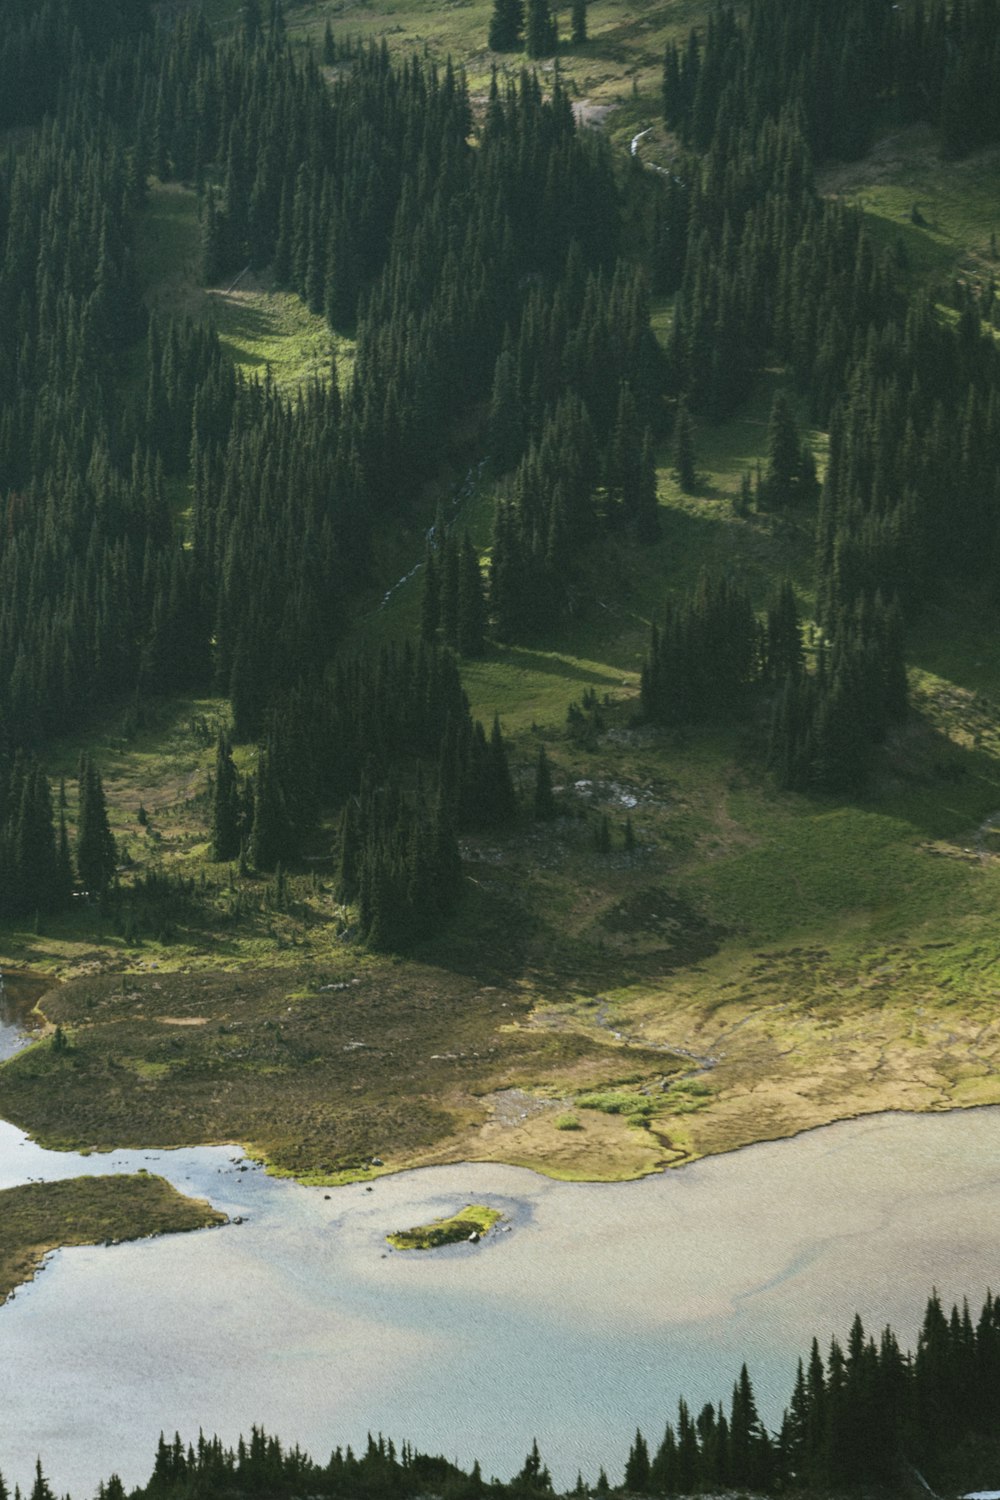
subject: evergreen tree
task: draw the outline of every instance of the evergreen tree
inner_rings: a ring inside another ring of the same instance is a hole
[[[254,809],[248,848],[249,856],[254,868],[260,871],[273,869],[287,851],[291,842],[287,808],[274,763],[273,748],[262,746],[258,752],[257,767],[254,789]]]
[[[655,543],[659,535],[659,520],[655,454],[651,429],[647,427],[644,434],[640,458],[637,489],[634,500],[633,517],[637,540],[647,544]]]
[[[571,15],[571,42],[574,47],[582,46],[587,40],[587,0],[572,0]]]
[[[443,539],[440,579],[440,615],[441,631],[444,642],[453,649],[457,649],[459,644],[459,602],[460,574],[458,546],[454,533],[448,530]]]
[[[768,458],[762,490],[767,505],[776,509],[784,509],[801,501],[810,501],[816,493],[815,468],[810,450],[800,440],[794,416],[788,399],[783,391],[779,391],[773,401],[768,428]]]
[[[75,878],[66,821],[65,811],[60,807],[58,840],[56,850],[56,883],[57,905],[63,907],[68,906],[73,893]]]
[[[523,0],[494,0],[489,26],[488,43],[490,50],[504,52],[521,50],[524,19]]]
[[[694,433],[693,425],[686,401],[682,396],[678,402],[675,420],[673,447],[674,465],[680,487],[686,493],[693,493],[696,483]]]
[[[641,1494],[649,1493],[650,1488],[650,1463],[648,1447],[642,1433],[637,1429],[634,1440],[627,1459],[624,1475],[624,1489],[630,1493]]]
[[[478,553],[465,532],[458,560],[457,641],[458,649],[463,657],[475,658],[481,655],[485,645],[486,615],[483,580]]]
[[[530,58],[538,58],[550,56],[556,52],[558,44],[556,20],[549,6],[549,0],[527,0],[527,6],[525,24],[525,50]]]
[[[494,470],[499,474],[505,473],[517,463],[523,453],[525,438],[525,427],[523,407],[518,387],[516,362],[511,351],[505,348],[499,355],[495,365],[489,417],[489,450]],[[495,47],[491,39],[490,45],[496,50],[517,50],[520,46],[520,0],[516,0],[518,12],[518,34],[513,44],[506,48]],[[497,0],[497,4],[509,5],[511,0]]]
[[[495,714],[488,746],[488,752],[484,768],[484,796],[481,808],[481,819],[488,826],[501,826],[511,822],[516,813],[516,800],[506,748],[500,726],[498,715]]]
[[[533,807],[533,814],[536,820],[551,820],[556,816],[557,810],[552,784],[551,771],[544,746],[540,744],[537,757]]]
[[[77,866],[82,884],[92,897],[102,897],[107,891],[114,876],[117,856],[115,842],[109,827],[106,803],[100,774],[90,759],[85,755],[81,761],[79,780],[79,808],[76,853]]]
[[[239,785],[228,736],[220,730],[217,745],[215,776],[213,787],[212,842],[212,858],[217,861],[228,861],[236,858],[239,852],[242,830]]]
[[[344,806],[341,817],[339,864],[337,882],[337,900],[345,904],[353,902],[357,897],[359,890],[359,875],[361,859],[361,845],[354,802],[350,799]]]
[[[437,636],[440,617],[440,582],[437,550],[432,539],[428,537],[426,541],[423,576],[423,589],[421,601],[420,630],[421,639],[428,644],[433,643]]]

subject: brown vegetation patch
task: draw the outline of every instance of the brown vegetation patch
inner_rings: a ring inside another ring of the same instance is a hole
[[[0,1112],[51,1144],[81,1146],[168,1146],[233,1140],[251,1145],[283,1172],[324,1178],[369,1171],[374,1156],[397,1166],[463,1158],[489,1113],[483,1095],[517,1089],[559,1094],[596,1086],[621,1067],[621,1051],[571,1029],[552,1031],[529,1026],[531,1001],[514,987],[486,986],[442,969],[360,957],[357,968],[345,968],[337,980],[309,969],[220,973],[90,976],[69,983],[51,998],[49,1020],[60,1023],[71,1041],[65,1052],[45,1045],[29,1050],[0,1070]]]
[[[611,933],[623,935],[649,933],[669,939],[669,947],[658,949],[656,957],[663,973],[700,961],[717,952],[725,935],[725,929],[710,922],[684,899],[669,893],[660,887],[652,886],[633,891],[603,915],[600,924]]]
[[[118,1242],[166,1233],[179,1232],[226,1223],[226,1216],[203,1201],[187,1198],[162,1178],[140,1173],[120,1176],[88,1176],[53,1182],[27,1184],[0,1191],[0,1305],[4,1302],[16,1286],[32,1279],[49,1251],[65,1246]]]

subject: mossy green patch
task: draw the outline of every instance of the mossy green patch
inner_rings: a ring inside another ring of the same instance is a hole
[[[452,1216],[434,1221],[430,1224],[391,1233],[386,1236],[387,1242],[397,1250],[422,1250],[435,1249],[449,1244],[477,1240],[488,1233],[504,1217],[500,1212],[483,1205],[468,1205]]]
[[[622,1090],[609,1090],[578,1095],[575,1101],[579,1108],[597,1110],[609,1114],[627,1116],[631,1122],[639,1124],[646,1123],[654,1113],[655,1105],[652,1099],[644,1095]]]

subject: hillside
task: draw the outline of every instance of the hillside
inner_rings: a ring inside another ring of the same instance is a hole
[[[1000,802],[995,601],[989,570],[960,558],[949,582],[910,607],[906,651],[910,711],[888,728],[860,787],[783,789],[768,758],[772,699],[757,699],[732,722],[657,724],[640,714],[640,677],[653,620],[687,597],[704,569],[737,571],[760,617],[781,580],[792,580],[808,667],[815,674],[833,627],[816,566],[817,495],[794,507],[744,506],[744,476],[767,468],[774,397],[784,392],[823,482],[830,431],[791,360],[771,352],[724,417],[696,411],[694,481],[681,490],[668,420],[654,432],[657,539],[643,546],[616,530],[581,547],[562,617],[461,663],[473,718],[502,725],[521,809],[512,823],[460,832],[461,888],[440,930],[387,955],[358,942],[357,914],[337,897],[338,805],[327,797],[296,859],[263,873],[212,859],[209,781],[232,710],[216,682],[129,697],[82,728],[43,737],[39,754],[49,778],[65,778],[69,831],[79,824],[75,775],[82,750],[101,770],[125,897],[4,922],[1,960],[67,980],[42,1006],[73,1040],[65,1055],[43,1040],[0,1071],[0,1112],[53,1143],[98,1145],[241,1139],[280,1170],[324,1180],[437,1160],[504,1159],[566,1176],[627,1177],[861,1112],[998,1103],[993,933],[1000,878],[995,851]],[[926,288],[943,329],[959,323],[955,284],[991,308],[997,146],[949,160],[926,122],[879,124],[863,157],[818,170],[820,199],[855,205],[912,298]],[[136,214],[137,279],[144,307],[217,332],[224,365],[269,378],[279,400],[306,383],[349,385],[359,352],[353,327],[335,332],[266,266],[206,282],[195,184],[154,174]],[[482,468],[483,395],[444,433],[404,510],[372,528],[370,569],[353,595],[337,659],[419,635],[427,532],[439,508],[488,565],[496,495],[511,485]],[[687,148],[661,118],[662,50],[702,23],[701,6],[592,0],[586,44],[560,54],[558,75],[575,111],[601,120],[621,180],[681,161]],[[321,42],[329,20],[339,45],[324,82],[350,71],[356,38],[384,40],[391,60],[418,52],[464,64],[474,118],[482,121],[494,58],[485,48],[490,6],[413,3],[387,10],[347,4],[286,7],[293,55]],[[190,550],[201,500],[189,469],[179,459],[165,478],[166,503]],[[669,358],[683,288],[654,295],[651,326]],[[555,817],[530,816],[540,746],[552,767]],[[256,769],[256,732],[234,747],[237,774]],[[236,24],[236,6],[208,8],[222,36]],[[136,390],[150,350],[131,346]],[[650,210],[633,182],[636,220]]]

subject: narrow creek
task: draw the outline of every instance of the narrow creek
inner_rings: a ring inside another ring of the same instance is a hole
[[[775,1422],[811,1336],[843,1335],[856,1308],[875,1331],[888,1320],[911,1341],[932,1284],[949,1300],[968,1293],[973,1304],[999,1279],[994,1226],[1000,1204],[1000,1108],[931,1115],[885,1114],[830,1127],[623,1185],[563,1184],[514,1168],[471,1164],[423,1170],[329,1192],[269,1178],[232,1147],[80,1155],[42,1151],[11,1125],[0,1125],[0,1184],[145,1167],[245,1221],[219,1229],[129,1244],[61,1251],[0,1313],[0,1468],[8,1484],[30,1488],[36,1454],[41,1454],[53,1489],[86,1500],[113,1468],[130,1485],[146,1480],[160,1429],[192,1439],[201,1427],[232,1442],[255,1421],[324,1459],[335,1445],[361,1444],[372,1429],[509,1478],[535,1437],[560,1486],[620,1465],[637,1424],[654,1443],[682,1393],[695,1405],[725,1396],[745,1357],[766,1419]],[[505,1213],[509,1232],[428,1255],[386,1252],[385,1233],[447,1213],[467,1202],[487,1202]]]

